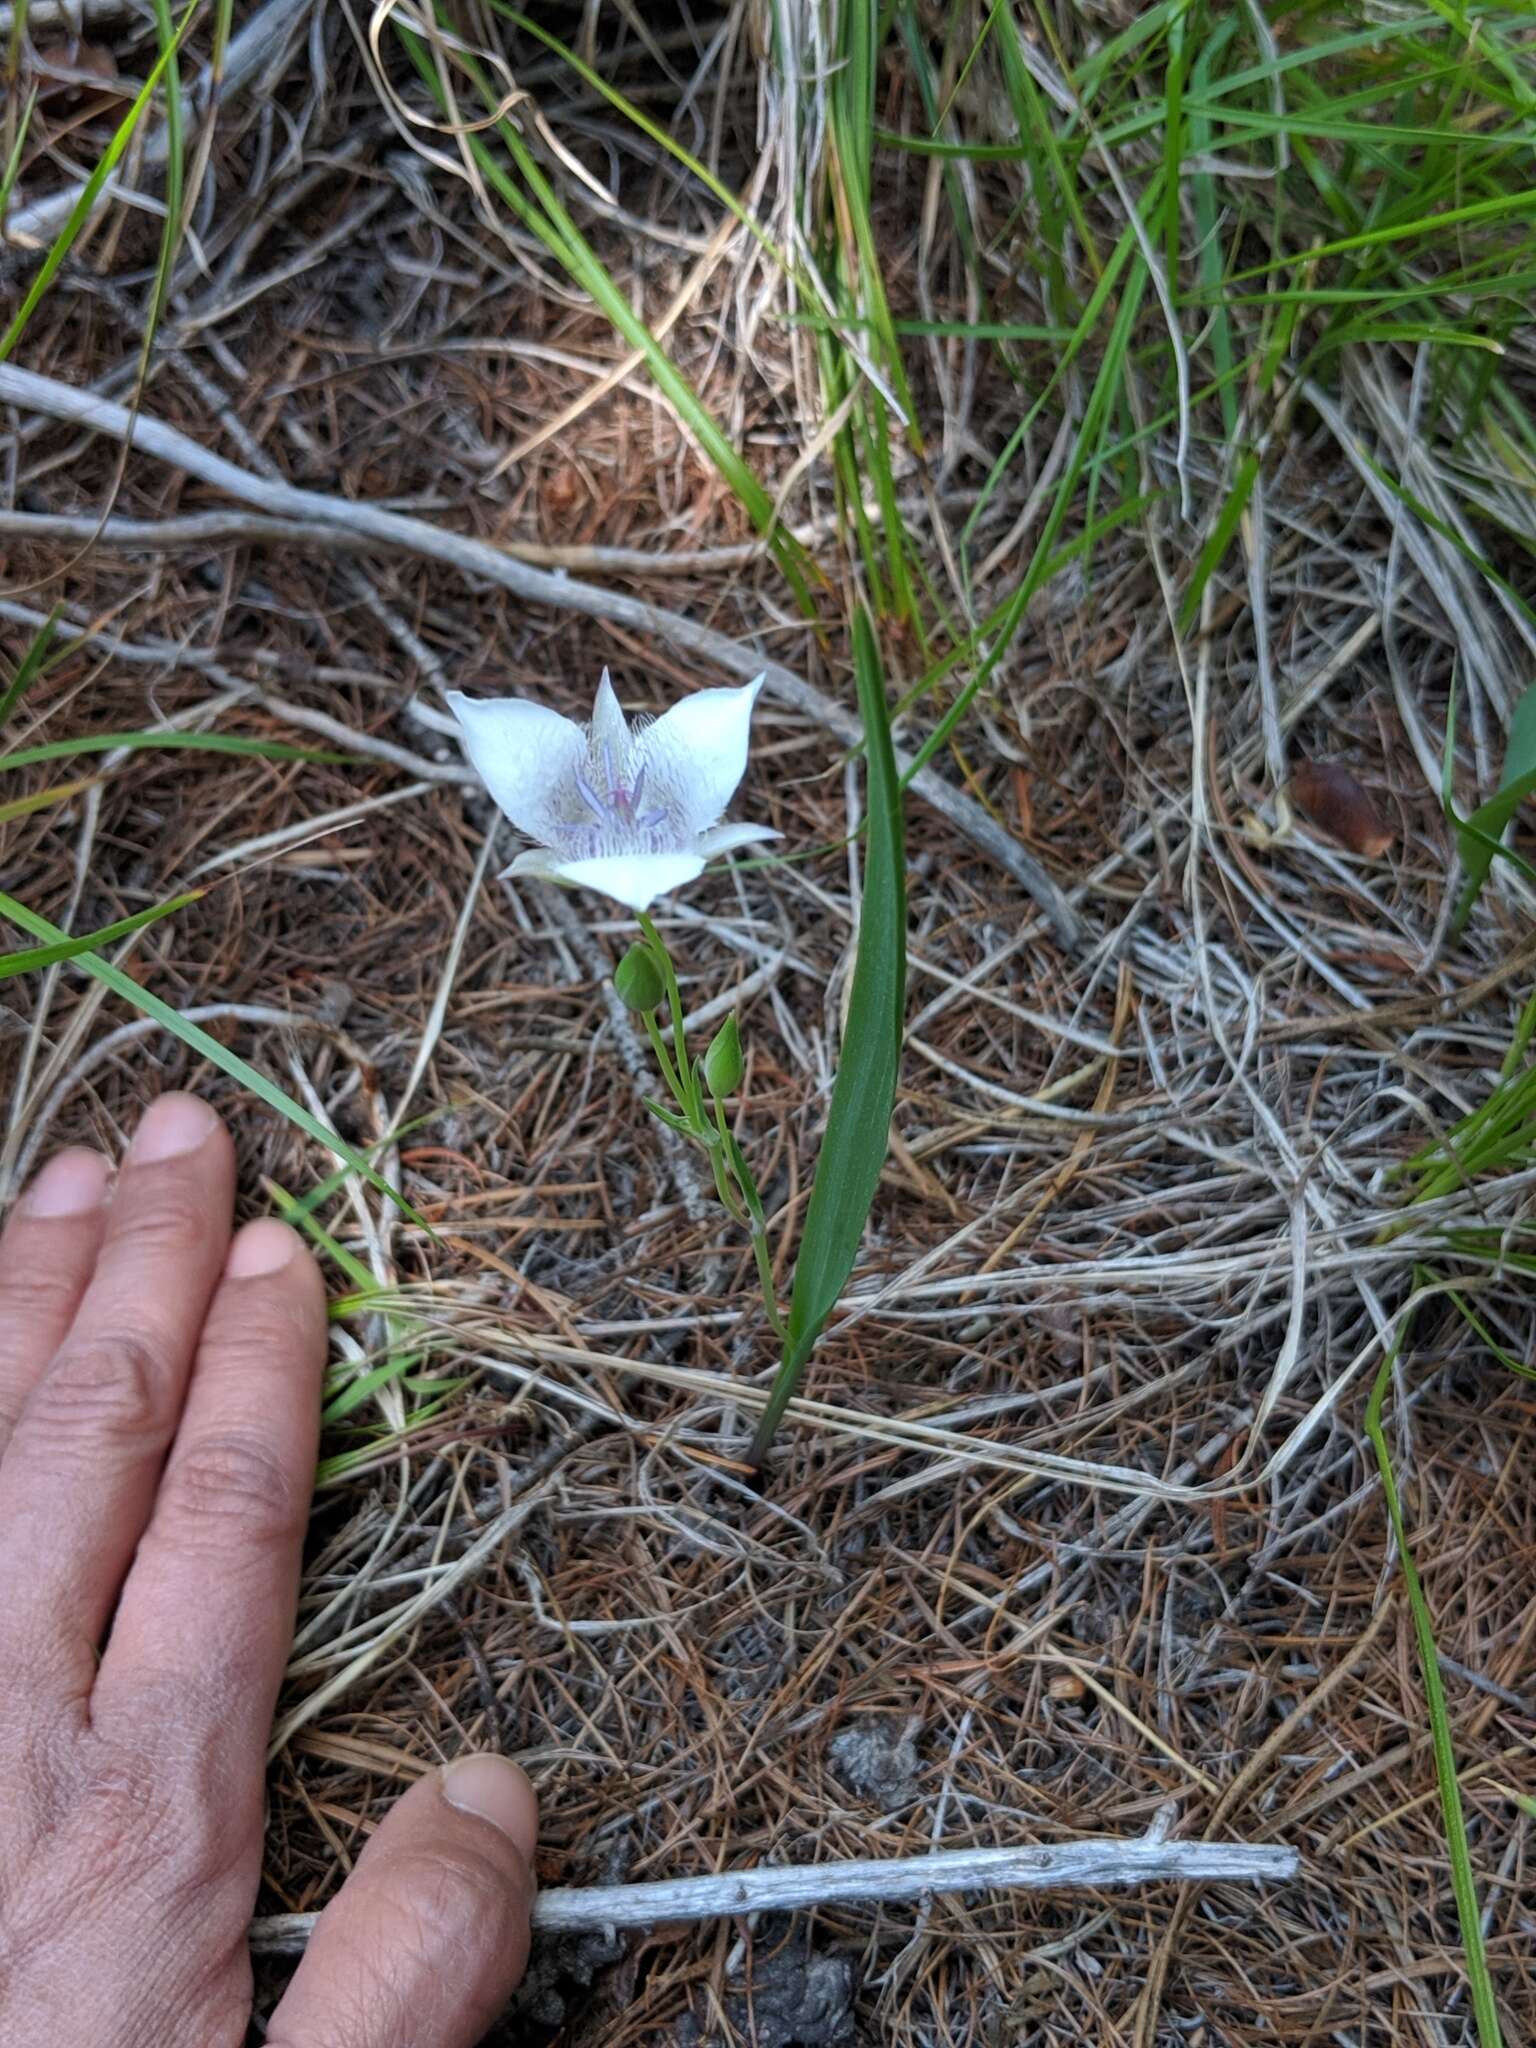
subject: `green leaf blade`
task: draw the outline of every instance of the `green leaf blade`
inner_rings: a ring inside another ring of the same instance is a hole
[[[80,957],[163,919],[201,898],[206,892],[200,888],[182,893],[165,902],[78,937],[63,937],[44,945],[0,955],[0,980],[20,974],[44,970],[59,962]]]
[[[906,974],[906,921],[904,831],[901,790],[895,764],[883,675],[869,613],[861,604],[854,618],[855,667],[868,773],[868,846],[856,960],[846,1030],[796,1266],[783,1358],[753,1442],[751,1461],[760,1466],[776,1427],[851,1272],[887,1157],[901,1046]]]
[[[1531,877],[1530,864],[1502,843],[1502,836],[1522,803],[1536,791],[1536,687],[1535,683],[1524,691],[1510,719],[1500,789],[1464,818],[1456,812],[1449,791],[1450,747],[1454,732],[1453,723],[1448,736],[1441,797],[1448,818],[1456,831],[1464,881],[1453,919],[1453,929],[1461,931],[1497,857],[1505,859]]]
[[[370,1163],[286,1092],[160,998],[138,984],[119,967],[88,951],[78,956],[81,968],[158,1022],[189,1047],[287,1118],[395,1203],[409,1220],[433,1234],[411,1205]],[[69,935],[13,897],[0,890],[0,913],[35,937],[52,945],[69,942]]]

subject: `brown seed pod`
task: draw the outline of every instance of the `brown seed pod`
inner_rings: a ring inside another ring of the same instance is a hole
[[[1335,762],[1301,760],[1293,768],[1289,787],[1297,804],[1317,826],[1354,853],[1369,859],[1379,859],[1392,844],[1394,834],[1382,819],[1371,798],[1348,770]]]

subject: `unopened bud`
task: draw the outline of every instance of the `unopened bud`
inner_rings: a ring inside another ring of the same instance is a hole
[[[616,967],[613,978],[617,993],[626,1007],[638,1012],[655,1010],[661,1003],[665,992],[663,982],[648,945],[637,942],[626,953]]]
[[[713,1038],[705,1054],[703,1064],[704,1076],[712,1096],[718,1099],[733,1094],[740,1087],[744,1064],[736,1015],[733,1011],[727,1018]]]

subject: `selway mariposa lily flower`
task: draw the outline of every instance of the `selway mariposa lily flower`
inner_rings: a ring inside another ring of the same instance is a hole
[[[730,849],[779,837],[770,827],[718,823],[745,771],[752,711],[763,678],[738,688],[706,688],[683,699],[655,721],[628,724],[604,669],[590,724],[583,726],[542,705],[516,698],[475,702],[457,691],[447,693],[471,761],[500,809],[536,845],[518,855],[506,872],[593,888],[638,911],[697,877],[711,858]]]

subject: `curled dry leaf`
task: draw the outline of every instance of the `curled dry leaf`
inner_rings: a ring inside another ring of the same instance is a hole
[[[1383,821],[1373,801],[1350,772],[1335,761],[1298,761],[1291,776],[1291,790],[1296,803],[1315,824],[1355,854],[1371,859],[1381,858],[1393,841],[1393,832]]]

